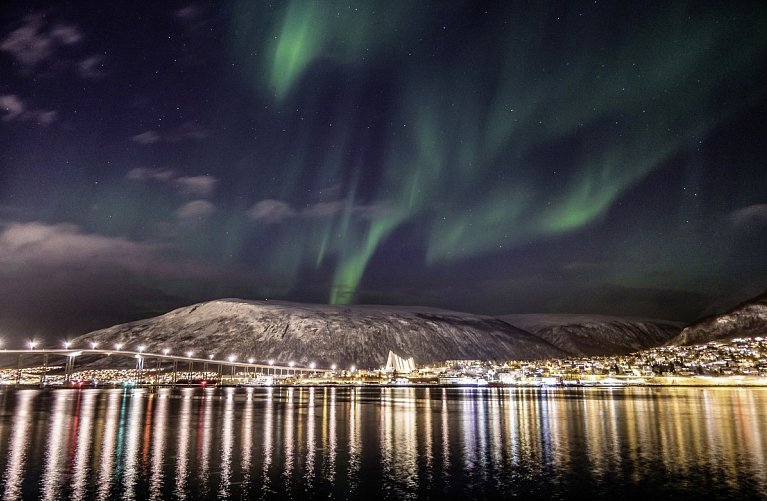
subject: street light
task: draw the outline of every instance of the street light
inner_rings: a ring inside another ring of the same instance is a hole
[[[274,364],[274,360],[272,359],[271,358],[268,362],[268,363],[270,366]]]
[[[169,349],[165,348],[163,350],[163,354],[167,356],[169,352]]]
[[[248,363],[251,364],[255,363],[254,362],[254,358],[252,357],[251,357],[248,359]]]
[[[68,350],[70,346],[71,342],[68,340],[67,340],[63,342],[65,349],[67,349]]]
[[[331,366],[331,370],[335,371],[337,367],[337,365],[336,364],[332,364]]]
[[[140,345],[139,347],[138,345],[138,349],[139,353],[142,353],[144,351],[145,347],[144,345]]]
[[[123,343],[116,343],[115,345],[116,351],[120,351],[123,345],[121,344]]]
[[[191,358],[193,354],[193,352],[191,351],[187,351],[186,354],[187,358]]]
[[[210,354],[208,358],[210,359],[208,360],[213,360],[214,356],[213,354]]]
[[[90,345],[91,345],[91,349],[94,350],[95,350],[98,345],[98,342],[91,342]]]
[[[235,356],[234,355],[230,355],[228,358],[229,362],[234,362],[235,358]]]
[[[37,345],[37,342],[33,340],[31,340],[28,344],[30,350],[34,350]]]

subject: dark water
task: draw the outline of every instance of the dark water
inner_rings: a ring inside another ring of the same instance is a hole
[[[258,499],[262,498],[397,499],[581,498],[604,499],[765,499],[767,495],[767,389],[677,388],[583,389],[305,388],[191,389],[169,390],[0,390],[0,490],[5,498],[52,499]]]

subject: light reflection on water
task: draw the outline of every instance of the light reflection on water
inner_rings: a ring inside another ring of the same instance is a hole
[[[500,389],[323,387],[313,388],[34,390],[0,390],[0,491],[5,499],[165,499],[314,497],[348,499],[372,496],[393,499],[429,497],[466,498],[520,497],[565,498],[589,496],[595,499],[680,496],[742,499],[767,497],[767,388]]]

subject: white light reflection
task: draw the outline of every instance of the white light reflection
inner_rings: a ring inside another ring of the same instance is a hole
[[[166,431],[168,416],[168,407],[172,389],[164,388],[159,390],[157,397],[157,405],[152,434],[152,449],[150,477],[150,500],[163,499],[164,469],[164,459],[166,443]]]
[[[42,487],[41,498],[45,500],[57,499],[60,494],[61,485],[63,481],[64,459],[66,455],[67,445],[71,423],[70,416],[72,401],[72,392],[68,391],[53,392],[53,408],[47,440],[48,444],[41,482]]]
[[[99,477],[97,499],[111,499],[110,492],[114,478],[115,449],[118,425],[118,421],[124,402],[124,392],[120,390],[111,390],[108,395],[106,415],[104,419],[104,428]]]
[[[305,473],[304,477],[307,490],[312,489],[315,467],[315,388],[311,386],[308,390],[308,399],[306,425],[307,429],[306,436],[306,447],[307,447],[305,463]]]
[[[361,461],[360,438],[360,406],[358,398],[359,388],[353,388],[350,399],[349,420],[348,443],[349,464],[348,471],[348,482],[351,494],[355,492],[359,483],[359,472]]]
[[[76,500],[80,500],[86,498],[86,491],[90,474],[90,449],[92,444],[93,434],[93,416],[96,408],[95,401],[96,393],[87,391],[78,393],[81,397],[77,413],[79,417],[77,424],[77,438],[75,455],[72,470],[72,490],[71,499]]]
[[[235,388],[225,388],[225,399],[223,421],[221,436],[221,449],[220,480],[218,494],[219,499],[228,499],[230,494],[232,467],[232,450],[234,446],[233,430],[234,424],[234,396]]]
[[[424,442],[423,447],[423,454],[425,462],[425,476],[428,484],[432,484],[433,472],[433,450],[432,421],[433,411],[431,405],[431,388],[425,390],[426,407],[422,412],[418,412],[418,415],[421,419],[421,425],[416,427],[422,431],[418,434]]]
[[[202,440],[197,442],[198,477],[200,481],[201,497],[208,497],[208,483],[210,472],[210,455],[211,451],[213,406],[214,400],[210,394],[216,390],[211,388],[203,390],[202,402],[203,410],[201,419],[198,423],[197,435],[202,437]]]
[[[488,421],[490,424],[489,430],[490,452],[491,464],[493,468],[493,473],[497,476],[500,472],[503,466],[503,460],[502,455],[503,447],[501,435],[501,428],[502,418],[500,410],[499,393],[499,389],[495,389],[488,400],[489,409],[488,416]]]
[[[284,457],[283,474],[285,482],[286,491],[288,491],[291,483],[291,478],[293,471],[295,460],[294,454],[295,440],[296,440],[294,428],[294,416],[296,409],[293,404],[294,388],[287,388],[287,401],[284,410],[284,417],[285,421],[284,430]]]
[[[241,449],[242,453],[241,460],[242,482],[241,487],[241,496],[244,500],[250,498],[249,494],[249,490],[251,482],[252,446],[253,436],[253,419],[254,409],[253,396],[254,390],[251,386],[246,389],[246,399],[241,424]]]
[[[192,388],[185,388],[181,390],[183,399],[178,421],[179,425],[177,438],[178,448],[176,467],[174,497],[178,499],[186,499],[187,495],[187,486],[189,471],[190,428],[190,424],[192,417],[192,396],[195,390]]]
[[[441,428],[443,472],[449,471],[450,463],[449,425],[448,417],[449,418],[447,395],[447,390],[442,387],[441,402],[442,403],[441,410]],[[445,476],[445,483],[449,486],[449,476]]]
[[[21,485],[23,481],[30,436],[30,425],[32,421],[31,408],[33,400],[38,396],[40,390],[20,390],[16,394],[18,401],[12,421],[13,427],[8,447],[8,461],[3,478],[4,490],[4,499],[22,499]]]
[[[138,475],[138,460],[143,419],[142,419],[145,401],[144,390],[134,389],[131,393],[131,402],[130,404],[125,455],[123,460],[124,468],[123,487],[124,485],[123,499],[132,500],[136,498],[135,493],[135,486]]]
[[[265,495],[270,492],[270,481],[269,470],[271,466],[273,457],[273,441],[274,401],[274,389],[268,387],[266,397],[266,406],[264,412],[264,424],[263,428],[264,444],[264,451],[263,474],[262,493]]]
[[[336,442],[337,427],[336,414],[336,388],[330,388],[329,410],[328,417],[328,437],[325,443],[327,448],[326,477],[329,482],[333,484],[335,480],[336,466],[337,443]]]

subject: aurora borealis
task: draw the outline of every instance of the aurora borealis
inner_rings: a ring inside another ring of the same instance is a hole
[[[431,305],[480,313],[589,312],[688,320],[762,291],[767,283],[767,140],[766,133],[767,6],[762,2],[675,2],[671,5],[616,2],[421,2],[243,1],[224,4],[141,2],[115,6],[96,2],[10,2],[0,10],[0,328],[12,334],[77,332],[167,310],[176,305],[227,296],[321,302]]]

